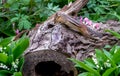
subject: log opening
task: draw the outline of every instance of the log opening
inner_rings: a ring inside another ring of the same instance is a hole
[[[42,61],[44,62],[39,62],[35,67],[35,71],[37,75],[48,76],[46,75],[52,76],[56,74],[56,73],[60,71],[61,67],[61,66],[53,61]]]
[[[74,67],[72,62],[67,59],[68,57],[65,55],[56,51],[50,50],[40,50],[38,51],[26,54],[25,57],[25,64],[23,66],[23,76],[75,76],[77,75],[77,71]]]

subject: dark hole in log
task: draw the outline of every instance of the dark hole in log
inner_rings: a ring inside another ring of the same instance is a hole
[[[38,63],[35,67],[35,71],[37,75],[44,76],[53,76],[58,72],[60,71],[61,67],[61,66],[53,61],[46,61]]]
[[[56,25],[50,24],[48,25],[48,29],[49,29],[55,26]]]
[[[74,16],[77,14],[74,12],[72,12],[71,15]]]

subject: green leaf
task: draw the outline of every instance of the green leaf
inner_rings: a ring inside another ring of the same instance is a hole
[[[110,76],[110,74],[117,68],[115,67],[113,68],[107,69],[103,74],[102,76]]]
[[[12,41],[13,37],[9,37],[7,38],[6,38],[0,42],[0,46],[6,46]]]
[[[21,71],[22,71],[23,64],[24,62],[24,58],[21,58],[19,61],[18,67],[20,72]]]
[[[14,47],[11,47],[12,43],[12,41],[8,46],[7,45],[5,50],[4,48],[4,52],[7,53],[8,56],[12,54],[12,48]]]
[[[0,76],[10,76],[11,74],[11,72],[6,70],[0,70]]]
[[[113,55],[113,59],[116,64],[119,62],[120,62],[120,47],[117,47],[117,45],[114,51],[115,53]]]
[[[78,60],[71,58],[72,59],[68,59],[74,62],[75,64],[80,65],[80,67],[86,70],[91,73],[95,74],[96,76],[100,76],[99,72],[98,72],[89,66]]]
[[[116,45],[115,45],[110,49],[110,53],[113,55],[116,48]]]
[[[103,49],[103,51],[107,58],[109,59],[112,66],[115,67],[117,66],[114,61],[113,58],[112,54],[111,54],[107,51]]]
[[[15,73],[11,76],[22,76],[22,73],[20,72],[13,72]]]
[[[9,11],[18,11],[19,9],[19,5],[20,7],[19,3],[15,2],[16,3],[13,3],[9,9],[11,10]]]
[[[29,45],[29,38],[28,37],[24,37],[22,38],[18,41],[16,45],[13,49],[13,55],[15,61],[19,56],[20,58],[21,54],[23,54],[23,53]]]
[[[114,31],[110,30],[106,30],[106,32],[109,32],[117,38],[120,39],[120,34]]]
[[[26,29],[30,29],[31,28],[31,24],[27,19],[23,18],[21,19],[20,20],[18,26],[19,26],[19,30]]]
[[[96,12],[96,13],[100,14],[104,14],[105,13],[104,8],[103,9],[100,5],[98,6],[94,8],[93,8]]]
[[[113,57],[112,54],[111,55],[108,51],[107,52],[104,48],[103,51],[107,58],[108,57],[111,61]]]
[[[7,0],[8,5],[9,4],[12,4],[16,1],[14,0]]]
[[[96,66],[93,60],[89,58],[85,59],[84,61],[86,64],[87,65],[93,68],[96,68]]]
[[[0,12],[0,17],[2,17],[6,14],[4,12]]]
[[[0,53],[0,62],[5,63],[7,63],[8,56],[2,53]]]
[[[104,63],[107,59],[107,58],[103,52],[101,51],[103,50],[95,49],[96,58],[98,62],[98,64],[101,68],[104,64]]]
[[[20,19],[19,18],[19,17],[13,17],[11,20],[11,22],[15,22]]]
[[[30,1],[31,0],[21,0],[21,3],[25,4],[23,5],[28,5]]]
[[[84,72],[78,75],[79,76],[96,76],[92,73],[88,72]]]
[[[29,7],[22,7],[20,8],[23,12],[24,11],[28,10]]]
[[[120,15],[119,9],[120,11],[120,6],[118,6],[115,11]]]
[[[13,57],[13,55],[9,55],[11,56],[8,56],[7,63],[7,65],[12,65],[12,62],[14,62]]]

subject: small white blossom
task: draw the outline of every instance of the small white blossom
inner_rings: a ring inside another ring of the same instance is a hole
[[[99,68],[102,70],[103,70],[103,67]]]
[[[5,65],[2,63],[0,63],[0,68],[3,68],[8,70],[9,68]]]
[[[15,63],[16,62],[12,62],[12,66],[15,68],[19,68],[18,67]]]
[[[104,61],[104,66],[107,67],[111,67],[111,65],[108,59],[105,63]]]
[[[2,48],[5,50],[6,50],[6,47]]]
[[[3,54],[8,55],[7,53],[3,52],[2,51]]]
[[[0,47],[0,52],[2,52],[2,47]]]
[[[95,55],[93,55],[92,59],[97,66],[98,62]]]

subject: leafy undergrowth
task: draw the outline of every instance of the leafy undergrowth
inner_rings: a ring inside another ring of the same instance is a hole
[[[92,20],[94,21],[105,22],[106,20],[110,20],[111,19],[120,21],[120,11],[119,13],[120,7],[120,0],[89,0],[89,1],[85,7],[81,10],[79,14],[85,17],[87,17]]]
[[[13,41],[13,37],[11,37],[3,39],[0,43],[0,76],[22,76],[21,70],[22,72],[22,67],[24,60],[23,56],[22,55],[26,48],[28,47],[29,43],[29,38],[27,37],[23,37],[20,39],[16,41]]]
[[[17,29],[21,31],[22,30],[26,29],[28,30],[34,27],[38,23],[40,23],[44,21],[50,16],[57,11],[62,7],[69,2],[74,1],[72,0],[0,0],[0,35],[3,36],[11,36],[15,35],[15,32]]]

